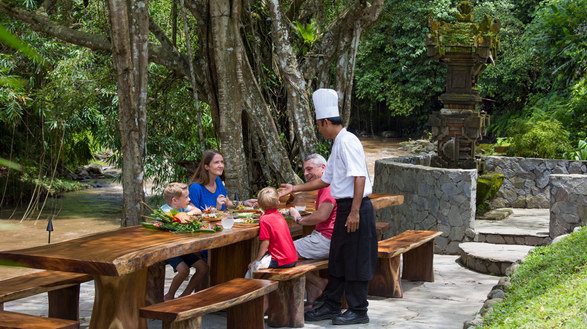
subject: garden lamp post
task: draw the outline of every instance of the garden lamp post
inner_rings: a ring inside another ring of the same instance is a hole
[[[475,146],[484,134],[489,121],[489,115],[479,111],[481,98],[475,88],[477,79],[487,63],[494,61],[498,44],[497,33],[499,29],[499,22],[486,15],[480,23],[474,23],[472,14],[473,6],[470,1],[461,1],[458,5],[457,21],[452,23],[430,19],[430,27],[431,31],[426,40],[428,56],[438,59],[447,65],[447,74],[445,86],[445,92],[440,97],[444,107],[439,111],[430,115],[428,123],[432,128],[432,136],[438,143],[438,156],[433,159],[433,166],[448,168],[475,168]]]

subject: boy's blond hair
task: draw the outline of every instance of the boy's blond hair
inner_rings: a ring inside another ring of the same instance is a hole
[[[176,197],[178,198],[182,196],[183,192],[183,191],[188,189],[188,187],[186,184],[182,183],[173,182],[173,183],[168,184],[164,190],[163,195],[168,205],[170,205],[173,198]]]
[[[278,207],[280,204],[279,195],[276,189],[272,187],[266,187],[259,191],[257,197],[258,206],[264,210],[279,208]]]

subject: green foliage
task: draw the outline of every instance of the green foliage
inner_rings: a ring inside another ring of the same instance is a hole
[[[0,25],[0,43],[1,43],[11,48],[20,52],[30,59],[39,63],[43,63],[43,57],[26,43],[21,40],[17,37],[8,31],[4,26]]]
[[[573,160],[576,160],[583,161],[587,160],[587,140],[579,140],[578,145],[576,149],[566,154],[566,158]]]
[[[318,34],[316,21],[312,20],[311,22],[305,25],[298,21],[295,21],[296,32],[303,42],[302,53],[303,54],[307,53],[314,43],[318,38]]]
[[[570,149],[569,134],[558,120],[539,118],[538,119],[521,122],[512,126],[512,131],[510,134],[512,137],[511,145],[508,151],[508,155],[515,156],[535,158],[563,158],[563,154]]]
[[[495,305],[493,309],[484,319],[483,328],[584,328],[587,321],[587,263],[587,229],[584,228],[572,234],[558,243],[548,246],[535,248],[511,277],[511,286],[502,302]]]
[[[497,135],[505,135],[509,127],[522,121],[527,121],[538,115],[558,120],[569,133],[569,140],[576,141],[586,138],[587,114],[585,110],[587,103],[587,22],[587,0],[571,0],[523,1],[519,7],[515,1],[486,1],[481,6],[489,3],[502,5],[497,14],[503,25],[500,33],[501,43],[501,52],[495,67],[490,66],[481,76],[479,84],[483,96],[495,99],[495,103],[490,130]]]
[[[477,214],[481,215],[490,210],[489,202],[494,198],[501,187],[505,178],[504,174],[498,173],[486,173],[479,176],[477,182],[476,198]]]
[[[444,77],[446,70],[444,66],[427,56],[425,42],[425,37],[428,32],[428,18],[431,12],[435,18],[449,18],[455,9],[450,7],[450,1],[387,1],[380,18],[362,39],[357,58],[355,90],[358,99],[372,103],[371,107],[380,102],[385,104],[391,115],[406,116],[420,111],[429,112],[435,107],[436,98],[442,91],[444,87]]]

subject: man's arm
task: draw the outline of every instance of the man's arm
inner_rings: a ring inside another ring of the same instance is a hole
[[[327,220],[330,216],[335,206],[330,202],[322,202],[316,211],[309,215],[301,218],[303,219],[297,224],[304,225],[315,225]],[[290,210],[290,215],[295,218],[301,215],[299,213],[293,206]]]
[[[287,184],[281,184],[281,186],[278,190],[280,198],[281,197],[291,193],[299,192],[304,191],[310,191],[317,190],[321,188],[328,187],[329,185],[320,179],[316,179],[309,182],[302,184],[297,185]]]
[[[354,177],[354,191],[352,204],[350,213],[348,217],[345,225],[347,228],[347,232],[351,233],[356,231],[359,227],[359,222],[360,218],[359,214],[360,208],[362,202],[365,185],[366,178],[362,176]]]

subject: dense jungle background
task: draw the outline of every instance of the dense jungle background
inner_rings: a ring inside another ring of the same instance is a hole
[[[235,173],[226,179],[228,188],[247,195],[263,186],[294,179],[300,172],[301,156],[315,150],[327,154],[330,145],[313,130],[313,115],[308,96],[319,86],[335,87],[344,98],[342,112],[349,129],[360,135],[373,135],[408,139],[427,137],[427,115],[443,107],[437,97],[443,92],[445,67],[426,55],[425,42],[429,17],[453,21],[457,1],[302,1],[153,1],[149,2],[149,43],[153,48],[147,68],[146,137],[143,160],[144,175],[160,186],[172,181],[186,181],[189,170],[207,148],[220,148],[227,159],[227,170]],[[22,165],[22,172],[0,166],[0,207],[24,206],[32,200],[41,204],[45,195],[80,188],[72,178],[76,168],[89,163],[121,165],[121,132],[116,74],[109,45],[110,28],[108,4],[104,1],[74,0],[0,0],[0,26],[4,35],[15,35],[40,55],[36,60],[4,44],[0,44],[0,157]],[[509,145],[508,156],[587,159],[587,0],[497,0],[474,2],[476,20],[487,14],[500,20],[499,49],[495,64],[487,66],[477,86],[484,100],[482,109],[491,115],[488,143]],[[218,51],[220,45],[236,53],[234,58]]]

